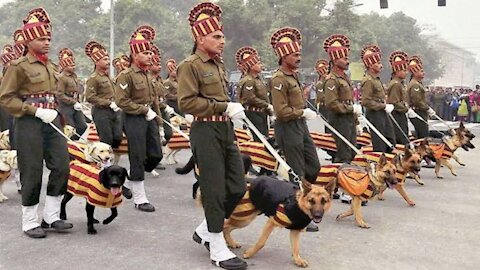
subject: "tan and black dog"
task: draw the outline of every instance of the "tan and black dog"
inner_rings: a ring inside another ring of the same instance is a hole
[[[329,208],[331,204],[331,200],[330,195],[333,189],[334,181],[324,187],[310,184],[310,188],[300,191],[297,186],[291,183],[277,180],[266,176],[261,176],[248,182],[248,188],[243,198],[237,206],[231,216],[225,223],[223,232],[226,241],[229,247],[234,248],[242,247],[231,237],[231,231],[248,226],[259,214],[265,214],[268,218],[261,235],[256,244],[245,251],[243,257],[247,259],[255,255],[259,250],[263,248],[274,228],[286,228],[290,230],[290,235],[292,252],[294,263],[300,267],[307,267],[308,263],[305,259],[301,258],[299,253],[300,245],[300,234],[312,220],[316,223],[321,222],[324,214]]]
[[[446,166],[450,171],[452,175],[457,176],[457,175],[449,161],[453,156],[454,151],[461,147],[469,142],[469,138],[463,135],[461,129],[457,129],[454,136],[444,136],[440,142],[430,142],[429,146],[433,154],[429,157],[435,160],[435,173],[436,177],[440,179],[443,178],[439,173],[442,165]]]

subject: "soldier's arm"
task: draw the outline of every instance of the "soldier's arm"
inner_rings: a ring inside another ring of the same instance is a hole
[[[411,107],[415,107],[417,109],[424,110],[428,110],[429,106],[423,101],[422,92],[419,85],[415,84],[414,84],[412,85],[411,85],[409,90],[410,96],[410,103]]]
[[[315,85],[316,95],[317,93],[316,104],[317,104],[321,103],[325,101],[325,98],[323,90],[323,84],[324,83],[320,82]]]
[[[99,85],[96,78],[92,77],[87,80],[86,87],[85,95],[87,102],[88,102],[94,105],[99,106],[107,107],[110,105],[111,101],[106,99],[100,98],[98,95],[97,88],[98,90]]]
[[[368,79],[363,82],[362,87],[362,105],[367,108],[373,110],[377,111],[382,110],[385,108],[385,104],[383,103],[373,99],[375,87],[373,80]]]
[[[133,87],[133,83],[131,81],[130,77],[126,74],[122,72],[117,78],[115,86],[115,103],[126,113],[136,115],[147,114],[149,108],[142,104],[138,104],[132,101],[131,96],[131,91]]]
[[[270,90],[272,97],[272,104],[274,108],[274,111],[277,117],[278,118],[284,121],[288,121],[300,118],[303,114],[303,109],[297,109],[288,105],[288,92],[287,94],[288,83],[284,79],[276,77],[277,78],[273,78],[270,84]]]
[[[343,114],[352,113],[353,111],[353,106],[344,104],[339,100],[338,93],[339,90],[336,82],[334,79],[330,79],[325,82],[324,89],[325,97],[325,101],[327,108],[337,114]]]
[[[158,81],[157,82],[155,89],[157,93],[158,101],[158,103],[159,109],[163,109],[166,108],[165,99],[165,89],[162,83]]]
[[[181,111],[201,117],[206,117],[225,112],[228,103],[202,97],[199,93],[199,88],[200,88],[198,75],[195,70],[192,62],[184,62],[177,68],[178,80],[178,103]]]
[[[67,96],[65,93],[66,91],[66,83],[64,79],[63,78],[59,78],[57,81],[57,87],[56,98],[62,102],[63,103],[70,105],[72,105],[76,103],[76,100]]]
[[[164,84],[165,92],[165,98],[168,99],[176,99],[177,97],[173,92],[174,89],[172,84],[168,81],[167,80]]]
[[[22,71],[20,67],[16,65],[10,65],[7,70],[5,75],[2,80],[0,88],[0,105],[9,113],[16,117],[19,117],[25,115],[35,115],[36,111],[36,107],[26,103],[24,103],[18,95],[18,91],[21,84],[25,82],[26,78]]]
[[[255,86],[255,81],[251,80],[248,80],[243,84],[241,89],[242,93],[242,100],[243,100],[245,104],[254,106],[260,108],[267,108],[269,104],[265,101],[263,99],[259,98],[255,95],[255,90],[256,84]]]
[[[390,91],[389,92],[388,103],[393,104],[396,111],[402,112],[406,112],[408,109],[405,102],[401,99],[402,95],[403,88],[401,84],[399,83],[394,83],[391,87]]]

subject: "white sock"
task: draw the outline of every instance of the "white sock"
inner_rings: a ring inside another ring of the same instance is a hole
[[[219,232],[221,233],[210,233],[210,259],[216,262],[220,262],[228,260],[236,257],[236,256],[227,246],[226,242],[224,238],[223,232]]]
[[[59,218],[60,212],[61,202],[63,198],[63,196],[51,196],[47,195],[45,201],[45,205],[43,213],[43,217],[44,221],[50,224],[61,219]]]
[[[195,231],[200,238],[205,242],[209,242],[210,240],[210,233],[208,230],[207,222],[206,219],[203,219],[202,223],[195,229]]]
[[[149,202],[146,196],[144,185],[144,181],[131,181],[132,191],[134,203],[139,205],[145,203],[149,203]]]
[[[127,179],[126,179],[123,185],[125,187],[131,190],[132,188],[132,181],[131,181]]]
[[[22,229],[23,231],[27,231],[34,228],[41,226],[38,222],[38,204],[35,205],[31,206],[22,206]]]

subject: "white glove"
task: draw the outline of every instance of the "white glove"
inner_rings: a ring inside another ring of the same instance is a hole
[[[362,115],[362,106],[359,104],[354,104],[353,107],[353,113],[358,115]]]
[[[229,102],[227,106],[226,111],[227,115],[233,120],[242,120],[246,118],[246,116],[244,112],[245,109],[244,108],[240,103],[233,102]]]
[[[147,121],[150,121],[154,119],[157,115],[150,107],[146,115],[146,117],[145,117]]]
[[[392,104],[386,104],[385,109],[385,110],[389,115],[394,109],[394,105]]]
[[[437,114],[436,113],[431,107],[430,108],[429,106],[428,113],[430,117],[431,117]]]
[[[303,110],[303,112],[302,117],[303,117],[307,120],[312,120],[316,118],[317,116],[316,112],[310,109],[311,108],[307,108]]]
[[[273,116],[269,116],[270,123],[273,124],[276,120],[277,119],[275,115],[271,115]]]
[[[408,118],[416,118],[417,116],[417,114],[413,109],[409,108],[406,114]]]
[[[174,114],[175,110],[171,107],[168,105],[166,105],[165,109],[164,109],[166,113],[170,115]]]
[[[37,108],[36,112],[35,113],[35,117],[36,117],[42,120],[43,122],[48,124],[49,123],[53,122],[56,117],[57,117],[58,113],[56,110],[51,109]]]
[[[268,110],[273,113],[274,111],[273,105],[272,104],[268,104],[267,110]]]
[[[82,105],[78,102],[77,101],[74,105],[73,104],[74,110],[79,111],[83,110],[82,109]]]
[[[116,104],[115,102],[111,102],[109,106],[114,112],[116,112],[120,110],[120,109]]]

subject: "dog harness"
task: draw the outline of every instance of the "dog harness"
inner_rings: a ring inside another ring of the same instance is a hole
[[[452,158],[453,154],[453,152],[451,148],[446,144],[445,143],[442,143],[438,144],[431,144],[429,145],[433,152],[433,156],[438,160],[439,159],[448,159]]]
[[[72,161],[70,164],[70,175],[68,180],[67,189],[72,195],[83,197],[92,205],[97,207],[108,208],[116,207],[122,203],[122,196],[121,192],[114,196],[109,189],[105,188],[100,181],[99,176],[100,170],[94,166],[76,161]]]

